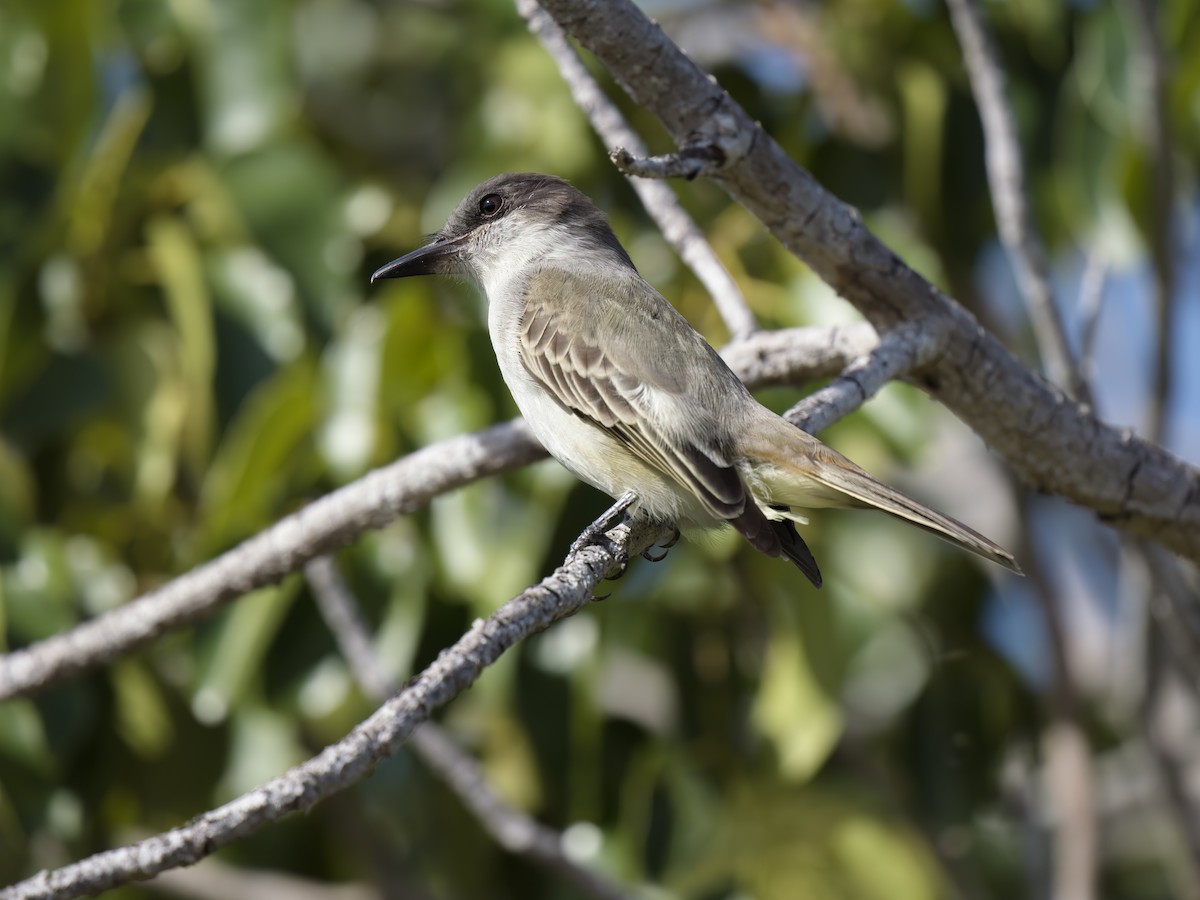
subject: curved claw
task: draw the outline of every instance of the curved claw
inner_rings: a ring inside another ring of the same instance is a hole
[[[652,554],[653,547],[645,549],[641,555],[643,559],[647,560],[648,562],[655,563],[659,562],[666,558],[669,552],[669,546],[664,545],[660,554],[656,556]]]
[[[616,581],[623,577],[628,570],[628,559],[618,560],[619,566],[615,574],[607,575],[604,580],[609,581]]]

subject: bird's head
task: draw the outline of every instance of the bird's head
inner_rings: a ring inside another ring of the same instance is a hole
[[[372,283],[381,279],[433,274],[462,274],[486,284],[497,267],[513,271],[541,258],[560,257],[566,261],[594,256],[632,267],[632,263],[612,231],[604,214],[583,194],[562,178],[534,173],[500,174],[475,187],[451,214],[445,226],[428,244],[377,269],[371,277]]]

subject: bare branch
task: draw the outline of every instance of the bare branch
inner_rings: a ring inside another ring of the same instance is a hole
[[[598,582],[634,555],[668,537],[667,528],[659,523],[620,523],[606,534],[607,547],[595,543],[575,547],[562,568],[507,603],[485,622],[480,621],[438,660],[344,739],[312,759],[230,803],[199,816],[189,824],[122,849],[108,851],[51,872],[45,872],[0,892],[0,900],[74,897],[154,875],[171,868],[192,864],[215,850],[294,811],[303,810],[366,776],[376,762],[393,751],[438,709],[475,681],[483,669],[513,644],[579,610],[590,599]],[[832,329],[829,345],[854,348],[868,339],[863,328]],[[439,444],[397,462],[383,473],[421,456],[436,455],[439,447],[479,438],[477,434]],[[364,683],[386,685],[389,679],[381,672],[363,668]],[[356,628],[354,618],[343,611],[332,616],[340,628]],[[37,661],[47,680],[63,677],[63,672]],[[37,657],[56,640],[52,638],[24,651]],[[105,649],[102,659],[110,659],[129,649],[127,644],[119,650]],[[752,375],[759,361],[752,352],[744,356]],[[196,607],[195,616],[216,609],[216,602]],[[279,525],[251,540],[266,542]],[[468,772],[456,769],[450,776],[467,780]],[[834,353],[822,357],[823,366],[837,359]],[[804,372],[809,378],[830,372],[811,370]],[[777,372],[769,362],[761,366],[762,371]],[[476,813],[495,817],[494,807]],[[504,840],[522,840],[519,830]],[[448,483],[455,479],[443,471],[440,477]],[[323,501],[319,501],[296,515],[303,515]],[[369,508],[358,519],[371,520]],[[217,592],[231,590],[217,581]],[[297,566],[306,561],[288,556]],[[95,657],[69,671],[99,660]],[[474,793],[477,803],[484,804],[481,794]],[[608,520],[611,510],[596,521]],[[401,505],[394,497],[390,509]]]
[[[1147,542],[1133,542],[1130,549],[1139,555],[1147,568],[1151,583],[1147,598],[1148,612],[1162,639],[1186,688],[1192,693],[1194,700],[1200,701],[1200,598],[1186,582],[1175,561],[1159,548]],[[1198,870],[1200,872],[1200,856],[1197,856]]]
[[[379,761],[393,753],[430,714],[465,690],[509,647],[586,606],[602,578],[617,570],[628,555],[636,554],[668,535],[664,526],[645,523],[623,523],[607,532],[607,541],[594,543],[571,555],[552,575],[507,602],[485,621],[479,619],[469,631],[401,691],[346,736],[311,759],[225,805],[198,816],[188,824],[123,848],[107,851],[53,871],[47,871],[0,891],[0,900],[34,900],[38,898],[66,898],[95,893],[132,881],[149,878],[167,869],[188,865],[292,812],[308,810],[319,801],[368,776]]]
[[[379,528],[401,515],[420,509],[434,497],[481,478],[512,470],[544,457],[545,452],[519,419],[435,444],[380,469],[310,504],[221,556],[120,607],[25,648],[0,656],[0,700],[34,692],[87,668],[115,659],[167,632],[203,618],[234,597],[282,578],[316,556],[346,545],[368,530]],[[868,325],[834,328],[799,329],[775,334],[760,333],[732,350],[735,371],[750,385],[830,376],[874,344]],[[803,354],[813,348],[824,348],[809,361]]]
[[[932,359],[938,351],[937,341],[914,324],[901,326],[886,334],[874,349],[850,363],[830,384],[807,396],[784,414],[790,422],[815,434],[859,407],[878,392],[888,381],[902,377]]]
[[[461,750],[444,730],[431,722],[424,725],[412,735],[411,744],[426,765],[443,779],[460,798],[494,839],[508,851],[527,857],[552,871],[588,895],[603,900],[628,900],[632,896],[599,872],[578,865],[564,854],[560,835],[523,813],[505,804],[487,784],[478,764]]]
[[[636,156],[625,147],[619,146],[612,150],[610,157],[619,170],[627,175],[645,179],[657,179],[682,178],[692,180],[701,175],[711,174],[721,167],[725,161],[718,148],[712,145],[698,145],[684,148],[677,152],[658,156]]]
[[[768,226],[778,239],[864,314],[882,334],[902,321],[920,322],[932,334],[946,335],[940,355],[912,377],[915,384],[946,405],[1007,461],[1028,487],[1060,495],[1095,511],[1101,519],[1200,562],[1200,472],[1159,447],[1111,427],[1031,373],[965,310],[914,272],[864,226],[857,211],[829,194],[629,0],[543,0],[544,9],[604,63],[633,99],[657,116],[680,146],[725,140],[744,148],[710,177]]]
[[[1153,0],[1123,0],[1132,21],[1136,42],[1136,50],[1132,57],[1133,85],[1142,102],[1134,102],[1133,108],[1142,110],[1141,132],[1149,151],[1153,196],[1149,242],[1153,269],[1158,348],[1155,358],[1155,373],[1146,432],[1153,441],[1164,441],[1171,396],[1174,359],[1171,331],[1178,275],[1172,244],[1172,229],[1175,180],[1167,97],[1168,66],[1157,23],[1159,4]]]
[[[354,677],[368,698],[379,704],[399,688],[399,684],[385,668],[373,647],[369,631],[358,604],[332,556],[322,555],[311,560],[304,566],[304,574],[319,611],[335,640]]]
[[[1101,248],[1095,247],[1088,255],[1080,281],[1078,306],[1081,323],[1081,347],[1079,368],[1085,379],[1090,379],[1094,364],[1094,356],[1097,332],[1105,297],[1105,291],[1109,268],[1107,256]]]
[[[1046,703],[1051,723],[1043,734],[1043,752],[1046,762],[1046,791],[1053,813],[1054,838],[1051,859],[1052,897],[1088,900],[1096,895],[1097,863],[1098,859],[1093,762],[1088,742],[1080,720],[1077,688],[1067,647],[1067,638],[1055,587],[1032,540],[1030,497],[1020,486],[1014,485],[1014,491],[1025,525],[1021,530],[1022,558],[1047,633],[1051,668]]]
[[[735,341],[756,332],[758,326],[739,288],[717,257],[700,230],[684,209],[669,186],[653,181],[635,179],[630,182],[646,209],[669,242],[707,290]],[[626,122],[618,109],[603,92],[561,30],[534,0],[517,0],[517,9],[556,64],[576,103],[585,114],[602,142],[609,147],[623,147],[640,156],[647,155],[647,148],[641,138]]]
[[[1160,706],[1168,666],[1159,646],[1169,635],[1161,621],[1156,621],[1152,612],[1146,631],[1146,676],[1142,700],[1138,709],[1142,732],[1163,798],[1186,849],[1187,875],[1190,882],[1188,894],[1194,894],[1200,879],[1200,826],[1187,787],[1187,781],[1181,762],[1172,751],[1160,727]],[[1153,599],[1159,585],[1151,585],[1151,608],[1153,612]],[[1145,558],[1148,565],[1154,564],[1148,553]]]
[[[959,40],[983,127],[987,174],[1001,238],[1007,250],[1025,301],[1042,362],[1052,382],[1065,387],[1078,400],[1090,404],[1088,385],[1074,359],[1053,294],[1045,250],[1033,222],[1022,156],[1015,122],[1006,95],[1006,77],[982,17],[973,0],[948,0],[952,23]]]
[[[37,690],[88,667],[107,662],[166,633],[200,619],[225,602],[251,590],[278,581],[316,555],[346,545],[366,531],[384,526],[398,516],[421,508],[434,497],[475,480],[522,466],[546,455],[523,423],[517,419],[474,434],[461,436],[424,448],[317,500],[221,556],[124,605],[24,649],[0,656],[0,700]]]
[[[422,725],[410,736],[409,745],[419,758],[454,791],[496,842],[509,851],[529,858],[561,876],[591,896],[607,900],[627,900],[628,896],[604,876],[576,864],[563,853],[560,835],[503,802],[488,784],[478,764],[434,721]],[[371,698],[380,702],[396,689],[397,685],[381,664],[375,652],[358,604],[331,558],[323,555],[307,563],[305,572],[317,604],[355,678]]]
[[[837,373],[872,351],[880,343],[874,329],[865,322],[846,325],[816,328],[799,328],[757,332],[751,340],[732,343],[721,349],[721,355],[729,366],[752,388],[797,384],[806,378],[826,377]]]
[[[1087,900],[1096,896],[1096,876],[1098,859],[1091,755],[1084,732],[1075,717],[1065,718],[1056,713],[1044,737],[1043,752],[1046,758],[1048,783],[1046,789],[1054,809],[1053,897],[1065,900]]]

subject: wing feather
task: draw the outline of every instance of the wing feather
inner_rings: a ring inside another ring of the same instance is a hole
[[[620,333],[622,328],[645,328],[659,331],[660,347],[682,340],[699,341],[711,354],[711,350],[690,328],[680,329],[670,319],[679,315],[670,305],[636,276],[624,282],[596,281],[554,269],[535,272],[526,287],[524,308],[519,329],[519,354],[524,367],[560,404],[619,439],[645,464],[690,490],[718,518],[732,519],[741,514],[747,502],[746,490],[726,451],[711,440],[716,429],[709,429],[708,440],[698,440],[657,424],[656,404],[677,403],[686,383],[683,373],[672,370],[664,358],[642,360]],[[578,315],[582,291],[588,291],[588,317]]]

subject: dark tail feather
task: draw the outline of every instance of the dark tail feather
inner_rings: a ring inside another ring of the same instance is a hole
[[[815,587],[820,588],[822,584],[822,577],[812,553],[797,532],[791,520],[775,521],[768,520],[759,507],[751,500],[747,498],[746,507],[740,515],[729,520],[754,548],[767,555],[776,558],[783,556],[796,565]]]
[[[789,520],[769,522],[780,544],[783,553],[810,581],[817,588],[822,587],[822,576],[815,560],[810,550],[798,533],[793,522]]]

